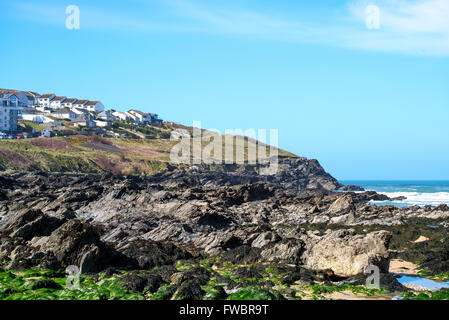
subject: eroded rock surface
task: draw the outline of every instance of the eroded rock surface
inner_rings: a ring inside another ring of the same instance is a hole
[[[217,256],[243,264],[260,263],[281,263],[316,270],[329,270],[337,277],[349,277],[363,273],[367,266],[375,265],[386,273],[391,255],[389,248],[390,230],[418,219],[429,221],[443,229],[449,216],[448,207],[399,209],[394,207],[376,207],[368,201],[389,199],[374,192],[334,192],[344,187],[322,169],[318,162],[300,158],[281,160],[281,170],[275,176],[261,176],[249,170],[212,171],[204,169],[186,170],[179,169],[150,177],[123,177],[108,175],[65,175],[34,173],[0,176],[0,260],[3,265],[13,269],[37,267],[57,269],[77,264],[85,273],[96,272],[111,267],[146,270],[159,266],[172,265],[178,260]],[[184,287],[175,289],[182,294],[195,296],[203,294],[198,290],[189,291]],[[444,261],[439,261],[440,269],[444,267]],[[352,185],[349,190],[358,189]]]

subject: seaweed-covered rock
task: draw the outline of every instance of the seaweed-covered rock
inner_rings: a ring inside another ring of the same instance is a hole
[[[180,285],[174,295],[174,298],[178,300],[200,300],[204,297],[206,293],[201,287],[204,284],[198,279],[192,279],[184,282]]]

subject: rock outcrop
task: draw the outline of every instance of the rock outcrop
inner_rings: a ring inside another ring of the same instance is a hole
[[[309,268],[315,270],[332,270],[336,276],[347,277],[365,273],[368,267],[373,266],[377,266],[382,273],[388,273],[389,267],[389,256],[388,247],[391,237],[391,233],[384,231],[369,233],[365,236],[357,235],[349,230],[339,230],[330,233],[321,238],[315,243],[309,243],[310,249],[305,252],[304,259],[304,265]]]
[[[201,257],[218,257],[241,264],[264,263],[279,263],[317,270],[331,270],[337,277],[348,277],[363,273],[368,265],[377,265],[381,271],[387,271],[390,253],[388,249],[390,234],[385,231],[417,219],[432,219],[441,226],[449,217],[449,209],[443,205],[434,209],[382,207],[371,206],[368,201],[389,199],[374,192],[333,192],[342,186],[322,169],[318,162],[301,158],[281,159],[279,172],[273,176],[263,176],[251,171],[238,172],[236,167],[215,171],[199,168],[188,170],[179,169],[149,177],[125,177],[109,175],[63,175],[40,173],[25,173],[0,177],[0,262],[8,268],[21,269],[36,267],[58,269],[73,265],[80,267],[83,272],[90,273],[113,267],[135,270],[146,270],[159,266],[171,266],[179,260]],[[188,292],[186,288],[178,288],[183,294],[198,296],[200,291]]]

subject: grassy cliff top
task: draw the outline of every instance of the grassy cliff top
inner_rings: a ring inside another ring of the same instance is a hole
[[[111,172],[116,174],[137,175],[149,175],[166,170],[170,165],[170,151],[180,141],[171,141],[167,139],[118,139],[93,136],[75,135],[77,136],[46,138],[39,138],[20,140],[0,140],[0,172],[6,173],[20,171],[32,171],[36,170],[48,172],[63,173],[94,173]],[[244,140],[245,159],[247,159],[248,146],[256,141]],[[279,156],[288,157],[295,157],[295,155],[279,149]],[[209,143],[203,141],[202,148],[206,147]]]

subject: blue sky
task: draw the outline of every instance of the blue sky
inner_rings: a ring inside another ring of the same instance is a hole
[[[449,0],[404,1],[400,0],[363,1],[327,0],[314,1],[216,0],[133,0],[117,2],[93,0],[49,1],[17,1],[0,1],[0,33],[2,38],[0,87],[34,91],[102,101],[107,107],[125,111],[132,107],[159,114],[162,118],[188,125],[200,120],[204,128],[215,128],[223,131],[228,128],[254,128],[279,129],[279,146],[302,156],[318,159],[328,172],[340,179],[449,179]],[[80,9],[80,30],[70,30],[65,27],[67,5],[77,5]],[[371,4],[380,8],[380,29],[367,29],[365,8]]]

